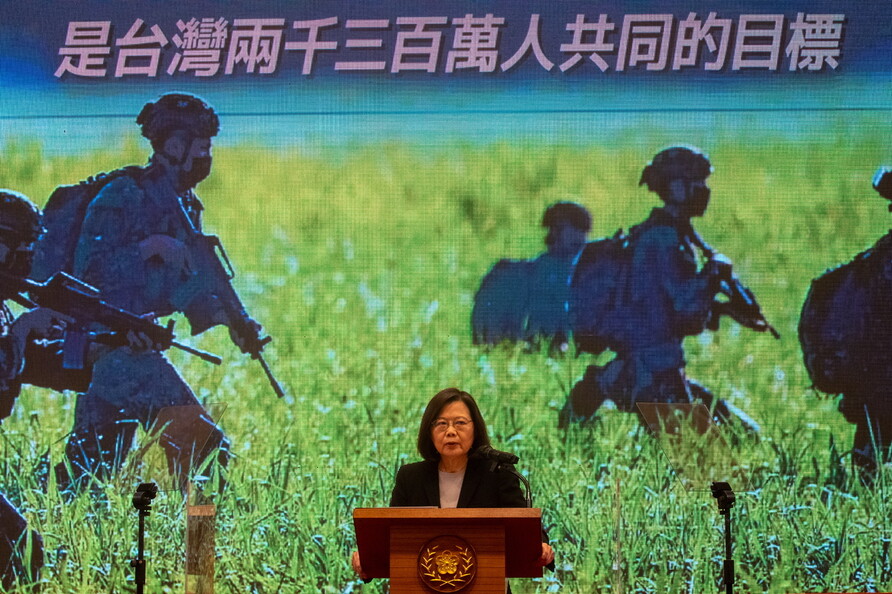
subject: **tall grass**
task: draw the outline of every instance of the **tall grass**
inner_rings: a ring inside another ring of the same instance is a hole
[[[256,363],[241,356],[220,328],[191,341],[226,358],[220,369],[169,353],[200,399],[215,410],[234,447],[228,488],[219,501],[217,587],[220,592],[384,592],[385,585],[357,583],[347,561],[353,547],[352,508],[386,505],[397,466],[413,460],[416,425],[426,400],[443,386],[459,385],[479,399],[496,444],[519,454],[557,552],[557,571],[538,581],[513,584],[516,592],[715,592],[722,561],[722,520],[708,491],[685,491],[660,447],[630,415],[606,409],[595,424],[556,429],[557,411],[590,360],[507,347],[488,350],[471,345],[468,324],[472,298],[481,277],[498,257],[530,257],[542,249],[541,212],[555,200],[576,199],[595,215],[595,236],[641,221],[658,201],[637,185],[640,170],[660,144],[645,152],[620,141],[612,146],[455,145],[415,147],[387,143],[313,155],[245,146],[217,150],[214,173],[199,189],[207,207],[205,227],[221,236],[239,273],[235,283],[251,312],[274,338],[266,354],[289,396],[277,401]],[[733,510],[739,592],[889,591],[892,587],[887,470],[870,490],[858,485],[846,468],[852,430],[836,411],[834,401],[810,391],[795,333],[799,310],[811,278],[870,245],[889,226],[883,204],[868,187],[872,170],[888,156],[882,128],[865,118],[854,137],[829,134],[795,141],[776,138],[740,145],[727,130],[705,145],[715,165],[712,206],[697,226],[708,241],[731,257],[781,335],[780,342],[724,322],[721,331],[686,341],[690,374],[753,415],[764,427],[759,440],[740,438],[738,456],[749,463],[753,485]],[[48,554],[42,592],[131,592],[136,519],[130,498],[138,481],[163,478],[163,461],[156,449],[133,455],[119,477],[68,502],[45,482],[47,462],[58,462],[72,420],[74,396],[27,388],[1,432],[0,487],[44,537]],[[0,185],[24,192],[42,204],[54,186],[145,158],[136,143],[73,157],[45,157],[37,144],[20,141],[0,150]],[[148,522],[148,592],[182,592],[184,505],[177,492],[164,492]]]

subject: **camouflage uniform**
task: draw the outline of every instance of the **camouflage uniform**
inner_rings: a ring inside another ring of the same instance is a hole
[[[870,306],[863,314],[869,318],[862,323],[867,330],[861,345],[863,352],[856,355],[862,367],[851,371],[861,377],[844,394],[840,404],[840,410],[848,421],[857,425],[853,446],[853,460],[868,478],[875,471],[878,460],[882,459],[892,444],[892,401],[889,397],[889,390],[892,385],[892,304],[892,230],[878,241],[868,252],[874,262],[868,291]],[[874,180],[873,187],[885,199],[892,201],[892,171],[881,167]]]
[[[28,530],[26,520],[4,495],[0,494],[0,583],[5,590],[12,588],[17,580],[28,581],[35,579],[39,570],[43,565],[43,541],[36,532]],[[25,350],[19,340],[11,333],[14,317],[4,301],[0,306],[0,420],[10,416],[14,404],[20,393],[25,365]],[[0,241],[12,250],[19,236],[24,239],[33,233],[32,242],[39,230],[39,212],[29,200],[20,194],[4,190],[0,194]],[[9,261],[2,263],[5,271],[17,274],[27,274],[31,263],[17,262],[18,270],[13,270]],[[7,255],[8,261],[14,257]],[[33,232],[26,227],[33,227]]]
[[[13,406],[21,391],[21,382],[20,378],[24,365],[24,354],[16,341],[10,334],[12,324],[14,317],[10,309],[4,303],[0,312],[0,419],[5,419],[11,415]]]
[[[530,262],[528,272],[526,338],[532,340],[541,337],[551,338],[554,344],[566,343],[569,338],[569,319],[567,307],[570,286],[569,282],[575,266],[575,257],[570,258],[544,253]]]
[[[191,231],[201,229],[202,204],[192,190],[178,191],[162,167],[153,163],[113,179],[99,191],[88,207],[75,253],[73,275],[98,288],[106,301],[134,313],[164,316],[179,312],[186,314],[196,334],[215,324],[214,300],[202,294],[199,279],[188,270],[188,257],[178,266],[154,257],[144,258],[139,243],[151,236],[166,236],[184,243]],[[77,401],[74,426],[65,450],[72,475],[61,464],[56,470],[61,484],[91,475],[102,476],[120,467],[133,439],[138,424],[149,430],[155,422],[171,421],[160,438],[171,471],[184,480],[193,464],[198,465],[216,450],[222,465],[228,460],[228,440],[211,419],[181,376],[162,353],[122,347],[108,351],[94,362],[92,385]],[[173,415],[159,420],[159,412],[168,407],[183,407],[166,411]]]
[[[566,426],[570,421],[591,419],[605,399],[611,399],[621,411],[637,412],[635,402],[688,403],[700,401],[713,408],[718,420],[734,415],[753,431],[759,426],[725,400],[717,401],[707,389],[686,377],[683,338],[703,332],[714,313],[715,298],[720,288],[718,275],[710,268],[703,246],[690,223],[690,217],[704,214],[710,193],[704,182],[712,170],[709,161],[697,150],[675,146],[659,153],[645,170],[641,182],[660,195],[666,206],[653,209],[649,217],[630,231],[628,241],[631,257],[625,276],[616,289],[614,305],[604,323],[610,326],[598,329],[605,337],[605,345],[617,354],[606,366],[589,365],[583,377],[572,389],[566,405],[559,416],[559,426]],[[670,180],[682,180],[689,184],[684,199],[673,197],[667,190]]]
[[[892,230],[871,247],[840,267],[830,270],[814,281],[804,304],[799,325],[799,335],[807,369],[816,388],[831,394],[842,394],[838,408],[846,420],[856,425],[852,460],[866,481],[872,481],[878,464],[892,443],[892,400],[888,397],[892,378],[892,244]],[[885,198],[892,201],[892,173],[882,168],[874,181],[874,188]]]
[[[4,302],[0,308],[0,420],[9,418],[24,383],[59,390],[84,390],[89,383],[90,370],[66,370],[62,368],[61,348],[57,341],[28,341],[23,349],[19,343],[11,334],[13,315]],[[0,493],[0,581],[5,589],[9,589],[17,576],[22,580],[33,580],[43,564],[43,541],[39,534],[27,530],[26,520],[4,496]],[[30,542],[30,551],[26,552],[27,543]]]
[[[505,340],[534,342],[541,338],[549,339],[553,347],[563,349],[568,340],[570,327],[567,305],[571,278],[579,252],[585,243],[585,236],[591,228],[591,217],[583,206],[571,202],[558,202],[547,208],[541,225],[549,229],[546,240],[549,250],[532,260],[499,260],[483,279],[476,295],[471,319],[474,344],[495,344]]]
[[[35,577],[43,564],[43,541],[36,532],[28,531],[26,520],[4,495],[0,494],[0,581],[5,589],[10,589],[15,582],[17,576],[26,577],[26,572],[30,572],[30,576]],[[20,378],[24,365],[23,354],[10,333],[13,317],[8,307],[4,304],[0,310],[0,410],[0,418],[5,419],[11,414],[12,408],[21,388]],[[26,543],[30,538],[30,551],[26,553]],[[25,567],[25,559],[29,560],[28,568]]]
[[[686,229],[661,208],[655,208],[647,220],[631,231],[632,262],[626,298],[616,311],[611,323],[614,337],[610,348],[616,352],[616,358],[605,366],[589,366],[583,379],[574,386],[570,398],[575,416],[586,418],[592,416],[605,398],[611,398],[621,410],[635,411],[635,401],[674,403],[691,402],[695,397],[711,399],[705,389],[686,378],[683,338],[703,331],[711,310],[716,288],[713,278],[700,269],[699,255]]]
[[[869,251],[878,266],[874,271],[873,278],[869,281],[868,306],[862,312],[853,308],[853,313],[859,313],[867,318],[863,323],[865,333],[859,347],[851,354],[856,364],[846,372],[850,378],[838,408],[849,423],[855,424],[856,428],[853,443],[853,461],[863,472],[863,476],[868,479],[875,473],[878,460],[882,460],[892,442],[892,399],[889,395],[892,384],[892,231],[878,241]]]

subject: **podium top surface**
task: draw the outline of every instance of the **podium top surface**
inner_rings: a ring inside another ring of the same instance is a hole
[[[353,514],[354,520],[383,520],[388,521],[435,520],[453,521],[465,519],[490,521],[499,523],[514,520],[541,520],[541,509],[537,508],[447,508],[425,507],[389,507],[387,508],[355,508]]]

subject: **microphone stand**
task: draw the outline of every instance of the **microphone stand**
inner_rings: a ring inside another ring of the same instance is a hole
[[[144,556],[144,547],[145,519],[150,513],[152,501],[157,494],[158,489],[156,484],[152,483],[143,483],[138,486],[133,498],[133,505],[138,511],[137,556],[130,562],[130,566],[134,568],[135,574],[136,594],[143,594],[146,580],[146,566]]]
[[[733,594],[733,586],[735,578],[734,573],[734,564],[732,556],[732,539],[730,510],[733,506],[735,501],[735,496],[730,486],[727,482],[713,482],[711,486],[712,495],[717,501],[720,515],[724,516],[724,534],[725,556],[723,563],[722,581],[724,582],[726,594]]]
[[[512,454],[502,453],[502,456],[497,455],[493,456],[489,447],[489,452],[484,451],[484,454],[491,453],[488,457],[490,461],[490,473],[500,469],[506,470],[511,474],[518,478],[525,488],[525,502],[527,508],[533,508],[532,500],[531,487],[529,481],[520,473],[515,469],[514,464],[518,461],[518,457]],[[555,571],[554,561],[546,566],[552,571]],[[547,537],[543,530],[543,539]]]
[[[529,481],[520,473],[516,469],[512,464],[506,467],[497,461],[493,461],[494,466],[491,470],[502,469],[506,470],[510,473],[518,478],[523,484],[525,488],[525,497],[526,507],[532,508],[532,502],[531,487]]]
[[[516,477],[524,484],[526,493],[525,496],[526,507],[532,508],[532,502],[531,487],[529,481],[521,474],[516,469],[513,465],[517,463],[519,459],[516,455],[495,450],[490,446],[483,446],[477,451],[483,456],[490,461],[489,471],[494,472],[500,469],[504,469]]]

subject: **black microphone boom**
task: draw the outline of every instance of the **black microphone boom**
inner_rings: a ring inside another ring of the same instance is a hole
[[[481,456],[498,462],[499,463],[516,464],[520,458],[514,454],[497,450],[488,445],[484,445],[477,450]]]
[[[477,449],[478,454],[486,459],[490,460],[490,472],[494,472],[498,469],[503,469],[517,477],[523,484],[525,488],[525,501],[528,508],[532,508],[532,503],[531,488],[528,480],[512,466],[520,460],[516,455],[506,452],[499,451],[486,444]],[[503,467],[503,464],[512,465]]]

